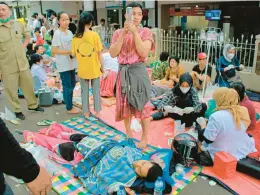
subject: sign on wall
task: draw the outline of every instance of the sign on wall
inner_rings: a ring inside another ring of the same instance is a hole
[[[207,8],[208,7],[204,7],[198,6],[200,7],[193,6],[191,7],[187,7],[175,8],[173,7],[169,8],[169,15],[172,16],[203,16],[205,15],[205,11]]]

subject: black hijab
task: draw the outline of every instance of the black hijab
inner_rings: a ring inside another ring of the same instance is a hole
[[[190,74],[189,73],[185,73],[180,76],[179,83],[172,89],[172,93],[173,93],[175,98],[174,99],[174,106],[181,107],[179,108],[191,107],[193,106],[192,99],[192,94],[191,89],[193,85],[193,80]],[[181,85],[183,82],[187,82],[188,83],[190,88],[188,92],[184,94],[180,89]]]
[[[193,80],[190,74],[188,72],[183,74],[180,77],[179,82],[173,89],[173,93],[177,95],[178,96],[185,96],[189,94],[193,85]],[[189,84],[190,90],[186,93],[185,94],[181,92],[183,91],[180,90],[181,85],[183,82],[187,82]]]

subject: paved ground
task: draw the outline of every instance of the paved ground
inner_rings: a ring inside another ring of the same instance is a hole
[[[27,112],[26,101],[23,99],[21,99],[21,102],[26,119],[25,121],[21,121],[21,125],[14,125],[9,122],[6,123],[9,129],[13,134],[18,141],[23,141],[23,137],[13,131],[16,129],[21,130],[27,130],[36,131],[40,128],[36,124],[39,120],[44,119],[48,119],[55,120],[59,122],[64,121],[72,117],[72,116],[67,114],[65,110],[63,105],[54,106],[46,108],[44,113],[33,113]],[[193,182],[189,185],[183,190],[181,191],[180,195],[191,195],[189,194],[198,195],[227,195],[231,194],[220,186],[217,185],[212,187],[208,184],[209,180],[204,180],[199,177]],[[7,178],[7,181],[10,185],[16,195],[28,195],[28,192],[23,185],[20,185]],[[4,112],[5,105],[7,105],[7,101],[2,93],[0,96],[0,112]],[[53,192],[49,194],[53,195],[57,193]]]

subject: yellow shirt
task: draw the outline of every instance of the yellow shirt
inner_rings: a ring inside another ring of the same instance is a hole
[[[175,72],[171,71],[171,68],[168,68],[166,72],[165,78],[168,82],[168,80],[173,80],[174,75],[175,76],[179,79],[182,74],[185,73],[185,72],[182,66],[178,65],[178,70]]]
[[[29,65],[26,56],[25,48],[23,46],[22,40],[25,39],[29,39],[30,37],[30,33],[28,29],[23,25],[19,22],[15,21],[11,21],[10,25],[6,24],[0,23],[0,70],[4,76],[4,74],[10,74],[22,71],[27,70],[29,69]]]
[[[92,31],[87,31],[89,32],[85,32],[82,38],[78,38],[74,37],[72,41],[72,54],[75,55],[78,62],[78,75],[80,78],[87,79],[92,79],[100,77],[102,73],[100,69],[100,64],[98,54],[98,52],[101,52],[103,48],[102,49],[102,44],[99,36],[96,32]]]

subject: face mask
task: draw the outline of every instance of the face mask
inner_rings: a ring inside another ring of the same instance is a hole
[[[182,92],[182,93],[186,94],[190,89],[190,87],[186,87],[184,88],[185,87],[180,87],[180,89]]]
[[[228,53],[227,56],[227,58],[232,59],[234,58],[235,54],[231,53]]]
[[[8,17],[5,19],[0,19],[1,24],[2,23],[6,23],[10,21],[11,19],[10,15],[9,17]]]

